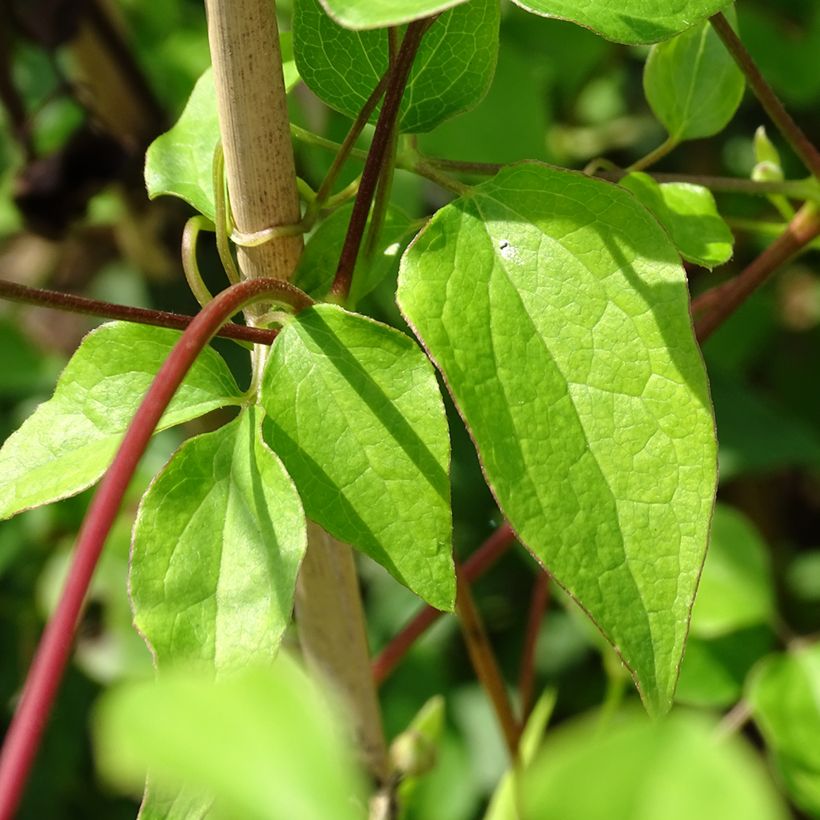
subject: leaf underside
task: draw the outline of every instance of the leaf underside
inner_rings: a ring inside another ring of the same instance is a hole
[[[439,367],[475,441],[489,483],[506,517],[528,548],[588,612],[631,669],[649,711],[664,712],[671,704],[694,594],[705,551],[716,482],[716,447],[712,415],[703,363],[691,329],[686,280],[673,245],[655,220],[631,195],[616,186],[574,173],[530,163],[512,167],[441,210],[406,251],[400,272],[398,300],[403,313]]]

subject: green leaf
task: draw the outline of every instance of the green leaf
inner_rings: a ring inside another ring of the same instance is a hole
[[[260,438],[260,410],[251,407],[228,425],[185,442],[143,496],[134,528],[130,580],[135,625],[149,643],[159,664],[186,663],[218,673],[273,659],[291,617],[297,572],[306,547],[306,523],[296,489],[279,461]]]
[[[149,776],[137,820],[205,820],[208,816],[213,803],[213,797],[200,790],[185,788],[175,788],[161,789],[154,785],[153,779]]]
[[[162,195],[171,195],[181,198],[211,220],[215,219],[215,208],[213,184],[213,155],[220,136],[216,94],[212,70],[208,67],[199,78],[179,119],[169,131],[157,137],[149,147],[146,154],[145,177],[149,198],[153,199]],[[293,56],[293,44],[290,32],[280,35],[286,91],[290,91],[300,80]]]
[[[610,0],[512,0],[526,10],[542,16],[568,20],[590,29],[613,41],[624,43],[654,43],[671,37],[689,28],[695,23],[712,15],[729,4],[724,0],[677,0],[671,3],[667,0],[621,0],[617,3]]]
[[[647,60],[643,79],[645,95],[655,115],[666,128],[672,140],[677,142],[711,136],[721,131],[733,117],[743,97],[745,81],[742,73],[709,23],[705,22],[668,41],[653,47]]]
[[[298,263],[294,276],[294,284],[316,299],[325,298],[332,284],[338,261],[344,242],[353,206],[349,204],[335,211],[320,224],[307,243]],[[352,306],[366,296],[386,278],[397,270],[402,253],[416,231],[417,222],[411,219],[399,209],[391,206],[388,210],[373,253],[368,258],[363,250],[359,255],[354,272],[349,302]]]
[[[515,767],[506,772],[494,793],[484,820],[521,820],[517,799],[521,777],[530,765],[541,746],[548,723],[553,713],[557,698],[557,690],[551,689],[545,691],[534,706],[522,733],[519,750],[520,758]]]
[[[675,698],[677,703],[694,706],[720,709],[732,706],[740,699],[745,679],[753,665],[771,651],[775,643],[774,633],[769,629],[760,625],[736,631],[716,638],[706,639],[689,634]]]
[[[463,3],[466,0],[321,0],[324,10],[342,26],[352,29],[370,29],[394,26],[433,15]]]
[[[724,820],[737,817],[746,820],[785,820],[789,815],[752,748],[741,737],[728,737],[716,743],[713,723],[696,714],[678,713],[656,724],[639,715],[627,713],[601,731],[599,720],[586,720],[552,733],[526,779],[523,801],[527,811],[525,816],[546,820],[611,820],[618,817],[633,820]]]
[[[732,257],[733,236],[729,227],[720,216],[712,193],[704,187],[686,183],[667,183],[659,184],[648,174],[638,172],[629,174],[621,180],[620,184],[632,192],[644,206],[650,210],[666,229],[683,258],[695,264],[711,269],[728,261]]]
[[[97,763],[108,779],[126,790],[140,784],[148,767],[158,788],[175,789],[184,784],[197,790],[208,789],[216,796],[215,816],[262,820],[361,820],[365,815],[362,782],[351,761],[350,748],[338,730],[336,718],[294,662],[283,655],[271,670],[250,670],[219,683],[187,674],[173,673],[157,683],[133,685],[108,691],[97,707],[94,728]]]
[[[0,451],[0,519],[7,518],[19,512],[73,495],[92,485],[108,467],[131,420],[151,382],[180,336],[179,332],[123,322],[115,322],[104,325],[87,335],[61,375],[52,398],[39,406],[35,412],[5,443]],[[240,404],[242,394],[221,357],[212,348],[206,348],[198,358],[160,421],[158,431],[198,417],[222,406]]]
[[[814,816],[820,816],[820,744],[816,741],[820,735],[820,645],[816,644],[788,653],[769,657],[758,666],[748,682],[746,696],[751,708],[754,719],[775,756],[775,760],[796,803]]]
[[[490,486],[503,512],[523,542],[592,617],[632,671],[649,711],[662,713],[671,703],[696,584],[705,552],[716,477],[714,428],[703,365],[691,328],[686,279],[673,246],[655,219],[624,189],[572,172],[529,163],[510,168],[439,211],[410,247],[401,262],[398,298],[400,308],[438,365],[471,432]]]
[[[695,603],[692,611],[691,634],[704,638],[714,638],[745,627],[770,623],[775,614],[774,587],[767,546],[751,523],[743,514],[728,506],[719,504],[714,511],[711,538]]]
[[[447,118],[475,106],[487,92],[494,73],[498,50],[499,8],[497,0],[471,0],[441,15],[424,36],[399,110],[400,130],[412,132],[428,131]],[[388,38],[384,31],[355,32],[340,27],[324,13],[317,0],[297,0],[294,13],[294,42],[298,69],[308,86],[327,104],[350,117],[357,115],[388,67]]]
[[[449,439],[443,404],[432,367],[418,347],[404,334],[367,318],[327,304],[303,311],[285,326],[274,343],[263,380],[262,403],[268,416],[263,427],[266,440],[281,458],[300,491],[307,515],[336,537],[353,545],[387,568],[394,577],[437,608],[453,609],[455,586],[451,549],[451,521],[449,477]]]

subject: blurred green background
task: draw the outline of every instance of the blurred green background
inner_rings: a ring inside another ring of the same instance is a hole
[[[209,63],[203,6],[194,0],[120,0],[112,4],[4,0],[0,47],[0,276],[5,279],[126,303],[191,313],[197,308],[182,275],[178,247],[187,207],[176,201],[147,202],[141,177],[145,146],[176,119],[197,77]],[[720,444],[721,481],[713,550],[682,673],[679,702],[718,713],[739,702],[747,672],[763,655],[820,630],[820,397],[817,378],[820,335],[820,288],[814,249],[786,267],[711,338],[703,349],[712,381]],[[420,137],[420,149],[446,158],[495,162],[535,158],[579,169],[600,155],[624,167],[660,143],[665,135],[644,101],[641,78],[647,48],[616,46],[572,24],[532,17],[504,2],[500,61],[492,88],[479,107]],[[150,656],[130,625],[126,580],[130,521],[141,491],[183,438],[226,420],[219,414],[156,438],[95,580],[73,664],[68,672],[20,818],[133,818],[138,803],[113,795],[95,775],[86,719],[101,689],[119,680],[151,676]],[[503,744],[469,663],[455,620],[443,618],[415,647],[381,690],[388,735],[400,733],[429,696],[445,692],[447,720],[437,769],[417,784],[406,814],[415,820],[466,820],[479,816],[507,764]],[[0,523],[0,702],[3,722],[8,720],[43,623],[55,598],[89,494]],[[737,8],[741,35],[760,66],[809,136],[820,136],[820,4],[813,0],[784,3],[743,0]],[[47,399],[62,366],[94,320],[0,302],[0,440],[12,432],[40,401]],[[618,665],[577,610],[554,589],[536,651],[537,687],[557,690],[554,724],[620,698],[637,699]],[[516,682],[536,566],[518,545],[474,588],[508,682]],[[683,144],[657,166],[658,171],[748,177],[754,164],[752,135],[766,119],[748,92],[737,116],[719,137]],[[501,522],[466,433],[451,408],[455,540],[460,556],[468,556]],[[690,269],[694,294],[735,273],[764,247],[782,218],[765,198],[720,194],[720,212],[736,229],[735,259],[717,272]],[[371,561],[360,561],[373,649],[383,647],[419,606],[416,600]],[[302,84],[290,95],[292,121],[339,141],[350,122],[326,108]],[[423,217],[443,204],[442,192],[431,184],[399,171],[394,200],[411,215]],[[296,144],[298,173],[316,188],[333,155]],[[400,324],[388,280],[360,308],[385,321]],[[214,289],[222,288],[215,249],[206,244],[200,261],[206,279]],[[790,179],[805,173],[772,127],[768,128]],[[247,384],[246,356],[229,342],[217,345]],[[116,72],[100,72],[100,43],[113,50]],[[289,29],[289,2],[278,3],[282,30]],[[113,87],[117,70],[128,94]],[[346,180],[361,171],[352,161]]]

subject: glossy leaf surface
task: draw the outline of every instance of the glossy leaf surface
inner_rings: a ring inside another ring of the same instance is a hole
[[[227,426],[186,441],[144,494],[134,529],[130,585],[135,624],[151,646],[159,665],[184,663],[218,673],[273,660],[291,616],[297,571],[306,547],[306,524],[298,494],[282,465],[261,439],[259,409],[249,408]]]
[[[251,670],[217,684],[191,675],[171,674],[155,684],[145,683],[115,689],[105,695],[96,713],[95,736],[98,766],[109,780],[127,789],[139,784],[149,767],[161,788],[175,789],[183,785],[212,791],[216,799],[215,816],[268,820],[328,820],[359,820],[365,813],[356,806],[362,799],[362,785],[337,721],[308,678],[284,655],[271,670]]]
[[[0,518],[7,518],[21,511],[73,495],[90,486],[101,476],[113,458],[120,441],[151,382],[180,336],[179,332],[123,322],[105,324],[87,335],[61,375],[52,398],[39,406],[35,412],[5,443],[0,451]],[[206,348],[198,358],[158,425],[159,430],[190,420],[222,406],[240,404],[242,395],[224,361],[212,348]]]
[[[367,553],[417,594],[441,610],[453,608],[455,585],[452,559],[449,471],[449,439],[443,404],[432,367],[418,347],[404,334],[364,317],[327,304],[303,311],[286,325],[274,343],[263,381],[262,402],[267,415],[264,427],[266,441],[281,458],[300,491],[307,515],[336,537]]]
[[[711,136],[721,131],[733,117],[743,97],[745,81],[742,73],[709,23],[705,22],[668,41],[654,46],[647,60],[644,73],[644,90],[650,106],[673,140],[677,142]]]
[[[685,276],[673,246],[652,216],[625,190],[584,176],[532,163],[514,166],[438,212],[404,255],[399,281],[399,305],[442,372],[475,441],[490,486],[507,519],[530,550],[591,615],[631,669],[649,710],[660,713],[670,707],[695,588],[706,546],[716,475],[714,430],[703,364],[692,333]]]
[[[670,38],[729,5],[725,0],[623,0],[616,2],[609,0],[513,0],[516,4],[527,10],[540,15],[568,20],[593,30],[607,38],[621,43],[653,43]]]
[[[411,72],[399,113],[400,129],[412,132],[428,131],[447,118],[474,106],[486,93],[492,80],[498,49],[499,10],[497,0],[471,0],[441,15],[424,36]],[[294,40],[298,69],[308,86],[328,105],[351,117],[355,117],[387,70],[389,50],[387,34],[383,31],[350,31],[338,25],[324,13],[317,0],[298,0],[295,7]]]
[[[631,173],[619,182],[634,194],[644,206],[650,210],[667,230],[683,258],[693,263],[711,269],[727,262],[732,257],[733,237],[731,230],[719,214],[713,195],[707,188],[687,183],[658,183],[647,173]]]

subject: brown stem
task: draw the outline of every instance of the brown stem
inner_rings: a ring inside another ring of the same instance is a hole
[[[206,0],[209,39],[231,211],[236,229],[242,234],[252,234],[273,226],[292,225],[300,221],[300,212],[275,7],[271,0]],[[237,258],[240,270],[245,278],[267,277],[290,279],[304,244],[300,234],[278,238],[257,247],[238,247]]]
[[[21,698],[0,752],[0,820],[11,820],[19,803],[72,648],[73,639],[88,588],[102,549],[120,508],[121,501],[158,422],[196,358],[227,319],[248,304],[264,299],[276,298],[290,303],[298,310],[309,303],[300,291],[278,280],[256,279],[233,286],[222,292],[197,315],[173,349],[155,378],[133,418],[114,459],[106,473],[87,513],[79,533],[71,566],[57,606],[45,629],[25,682]]]
[[[692,302],[692,313],[696,316],[695,327],[697,339],[703,343],[739,306],[755,290],[766,281],[773,272],[820,234],[820,214],[815,206],[809,202],[801,208],[790,223],[786,231],[736,277],[702,294]]]
[[[179,330],[187,328],[196,317],[164,311],[120,305],[71,294],[48,290],[32,288],[0,279],[0,298],[11,301],[115,320],[120,320]],[[278,331],[250,327],[227,323],[215,335],[239,341],[270,345],[276,338]]]
[[[391,69],[383,105],[376,126],[355,202],[331,291],[337,298],[344,300],[349,293],[352,277],[368,218],[372,201],[389,146],[392,132],[398,118],[399,108],[414,60],[424,34],[430,24],[430,19],[414,21],[408,26],[395,63]]]
[[[457,564],[456,568],[457,586],[457,604],[456,609],[464,638],[473,667],[492,704],[500,725],[511,761],[516,761],[521,729],[514,715],[504,682],[481,618],[472,595],[469,583]]]
[[[535,665],[535,653],[539,633],[542,621],[550,600],[549,579],[548,573],[539,570],[534,582],[522,655],[519,680],[519,688],[521,703],[522,722],[526,723],[531,711],[534,701]]]
[[[422,608],[390,642],[373,662],[372,668],[374,679],[377,685],[381,685],[394,670],[418,638],[445,613],[428,605]],[[473,582],[493,566],[496,562],[515,543],[515,536],[509,524],[504,523],[467,559],[460,569],[467,582]]]
[[[795,122],[773,90],[761,73],[753,59],[723,13],[719,13],[710,18],[710,22],[746,78],[750,86],[770,118],[801,160],[816,178],[820,179],[820,153]]]

